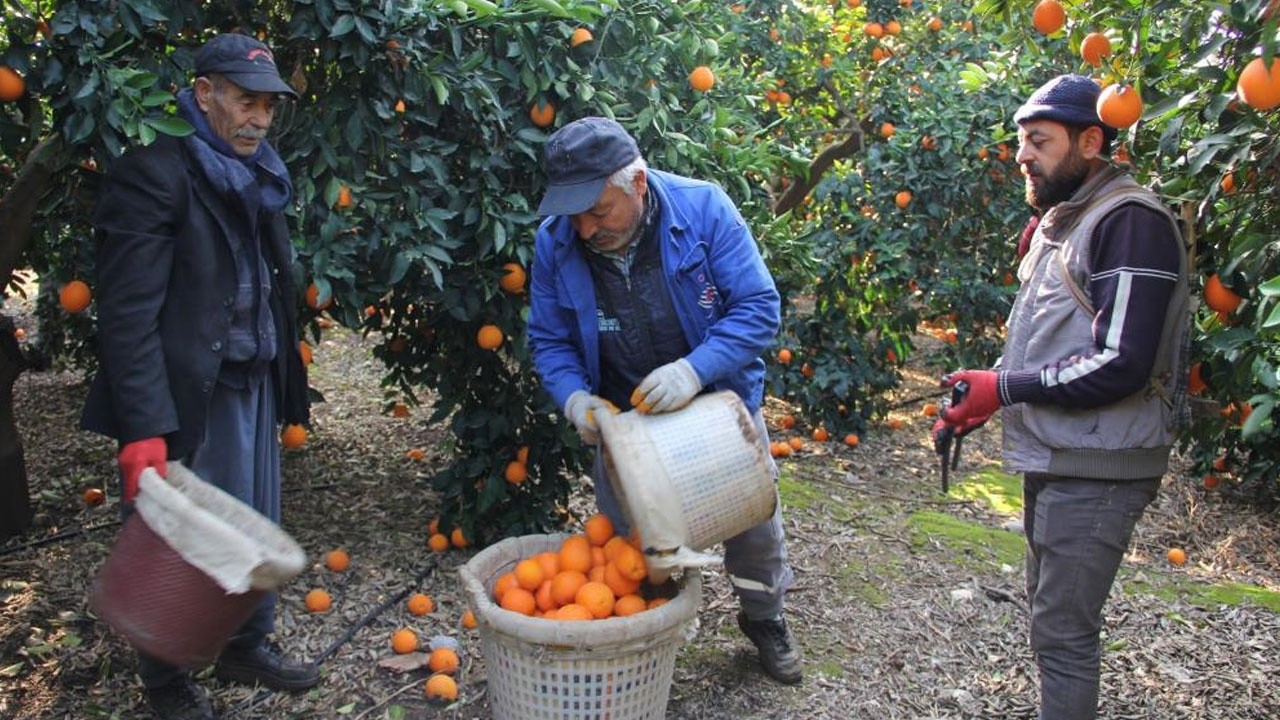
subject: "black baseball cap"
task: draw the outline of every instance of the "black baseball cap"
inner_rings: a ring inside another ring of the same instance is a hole
[[[195,56],[195,73],[199,77],[215,74],[222,75],[238,86],[252,92],[285,94],[295,99],[299,96],[280,76],[270,49],[264,44],[253,37],[236,33],[226,33],[214,37],[198,50]]]
[[[636,142],[616,121],[602,117],[586,117],[563,126],[549,138],[544,148],[544,168],[548,178],[548,188],[538,208],[538,215],[574,215],[584,212],[593,206],[603,191],[608,177],[641,156]]]
[[[1099,126],[1108,140],[1114,140],[1117,133],[1115,129],[1104,124],[1098,116],[1096,106],[1102,88],[1091,78],[1073,74],[1066,74],[1053,78],[1038,88],[1015,113],[1014,119],[1017,124],[1033,120],[1049,120],[1078,127]]]

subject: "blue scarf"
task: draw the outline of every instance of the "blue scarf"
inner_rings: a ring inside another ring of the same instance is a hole
[[[225,196],[236,199],[247,213],[251,226],[256,226],[256,218],[259,208],[270,215],[280,211],[291,201],[293,189],[288,171],[278,154],[265,139],[252,156],[244,157],[238,156],[227,142],[215,134],[204,113],[197,107],[192,88],[186,88],[178,94],[178,114],[195,127],[195,133],[184,138],[185,143],[195,156],[208,180]],[[255,168],[263,170],[261,174],[255,173]]]

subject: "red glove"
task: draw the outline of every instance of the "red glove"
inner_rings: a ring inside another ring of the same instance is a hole
[[[968,384],[968,390],[961,402],[954,406],[944,409],[940,414],[942,419],[960,434],[966,434],[987,421],[1001,406],[997,390],[998,374],[994,371],[961,370],[943,377],[942,382],[943,387],[950,387],[962,381]]]
[[[137,494],[141,472],[148,467],[154,468],[161,477],[165,477],[167,472],[167,448],[165,440],[161,436],[126,443],[118,453],[118,463],[121,470],[123,482],[122,500],[131,504]]]

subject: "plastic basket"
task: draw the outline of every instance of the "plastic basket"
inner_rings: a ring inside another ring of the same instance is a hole
[[[706,563],[686,561],[690,558],[701,559],[695,553],[734,536],[772,517],[778,499],[772,466],[750,414],[738,396],[729,390],[700,396],[680,411],[654,415],[629,412],[600,418],[602,448],[611,483],[630,522],[639,533],[648,560],[651,582],[662,582],[677,566]]]
[[[477,618],[483,656],[488,673],[490,703],[494,720],[604,720],[656,720],[664,718],[678,649],[696,633],[697,611],[701,601],[701,582],[698,573],[689,573],[679,581],[677,596],[661,606],[627,617],[572,622],[529,617],[500,608],[491,599],[489,589],[501,574],[511,571],[518,561],[540,552],[558,548],[565,535],[531,535],[504,540],[480,552],[460,569],[462,588]]]
[[[243,625],[269,591],[301,571],[306,557],[296,542],[271,521],[227,493],[203,481],[180,464],[170,463],[165,480],[149,470],[143,472],[135,513],[126,520],[111,551],[95,576],[89,602],[94,611],[138,650],[178,666],[191,667],[213,662],[229,638]]]

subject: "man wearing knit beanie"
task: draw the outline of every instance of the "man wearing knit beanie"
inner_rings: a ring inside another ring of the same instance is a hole
[[[1187,259],[1176,220],[1159,198],[1106,157],[1116,132],[1100,122],[1095,108],[1100,89],[1090,78],[1064,74],[1038,88],[1015,114],[1027,202],[1041,215],[1017,271],[1021,285],[1012,310],[1002,359],[993,370],[961,370],[943,377],[943,386],[968,387],[962,401],[944,410],[934,431],[965,435],[1001,410],[1005,471],[1023,473],[1027,597],[1030,608],[1030,640],[1040,670],[1040,720],[1089,720],[1096,717],[1099,692],[1102,609],[1137,522],[1158,492],[1185,399],[1185,338],[1189,314]]]

